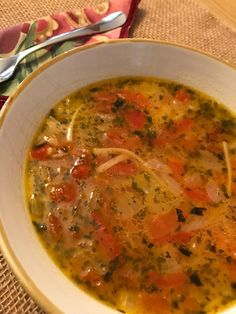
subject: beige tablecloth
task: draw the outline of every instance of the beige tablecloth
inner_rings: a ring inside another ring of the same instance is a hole
[[[230,63],[236,66],[236,31],[223,21],[225,20],[218,19],[219,15],[214,16],[212,12],[204,5],[204,1],[196,0],[142,0],[138,12],[137,17],[131,32],[131,37],[138,37],[168,41],[185,45],[201,50]],[[59,0],[1,0],[0,5],[0,28],[12,25],[21,22],[38,18],[54,12],[59,12],[82,7],[99,3],[101,0],[67,0],[63,1]],[[43,312],[24,290],[14,276],[0,252],[0,313],[4,314],[21,313],[41,313]]]

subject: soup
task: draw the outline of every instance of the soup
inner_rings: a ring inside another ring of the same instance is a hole
[[[32,222],[49,254],[65,274],[86,291],[123,313],[144,314],[184,313],[189,314],[215,312],[236,299],[236,126],[234,116],[223,107],[205,95],[173,82],[148,78],[120,78],[101,82],[82,89],[64,99],[53,108],[43,122],[34,139],[28,155],[26,171],[26,193]]]

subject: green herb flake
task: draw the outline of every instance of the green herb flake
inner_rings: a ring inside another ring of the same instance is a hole
[[[153,123],[152,117],[148,115],[147,118],[147,123],[150,125],[154,124]]]
[[[149,128],[147,131],[146,136],[149,138],[147,139],[152,139],[156,137],[156,131],[153,129]]]
[[[236,289],[236,282],[232,282],[231,285],[232,289]]]
[[[142,242],[143,244],[148,245],[146,246],[150,249],[155,245],[153,244],[144,238],[143,237]]]
[[[203,102],[201,105],[201,114],[204,116],[209,118],[210,116],[211,118],[215,116],[215,111],[211,103],[209,102]]]
[[[178,222],[185,222],[186,220],[183,214],[183,211],[179,209],[176,209],[177,219],[178,217]]]
[[[177,309],[179,309],[179,304],[177,300],[173,300],[171,304],[172,308]]]
[[[144,176],[143,174],[145,180],[148,182],[150,182],[150,175],[149,175],[145,173],[144,172]]]
[[[114,124],[119,126],[123,126],[125,121],[123,117],[117,116],[119,117],[116,117],[113,121]]]
[[[141,138],[145,137],[144,136],[142,132],[138,130],[136,130],[132,133],[135,135],[139,136]]]
[[[208,244],[206,248],[208,249],[206,250],[209,250],[211,252],[216,253],[216,246],[211,244]]]
[[[223,161],[224,159],[224,154],[223,153],[220,153],[216,154],[216,156],[219,160]]]
[[[174,124],[173,120],[169,119],[165,122],[167,129],[174,129]]]
[[[96,92],[102,89],[98,88],[99,87],[93,87],[95,88],[91,88],[90,91],[91,92]]]
[[[117,307],[117,311],[121,312],[122,313],[127,313],[125,311],[118,308]]]
[[[137,212],[134,216],[135,219],[143,220],[145,218],[146,214],[146,209],[145,208],[140,210],[139,209],[138,214]]]
[[[69,231],[78,233],[80,231],[80,227],[77,223],[75,224],[74,224],[70,226],[69,225],[69,229],[68,227]]]
[[[149,285],[151,286],[145,286],[144,284],[143,289],[148,293],[152,293],[158,290],[157,286],[154,284]]]
[[[114,272],[117,268],[119,265],[119,258],[117,257],[109,263],[109,270],[104,274],[103,278],[105,282],[109,282],[112,277],[112,276]]]
[[[33,224],[37,231],[38,232],[42,232],[47,230],[46,224],[42,223],[39,223],[35,221],[32,221]]]
[[[190,214],[199,216],[203,216],[203,214],[206,209],[207,208],[199,207],[194,207],[190,210]]]
[[[125,102],[125,100],[119,97],[113,102],[115,103],[113,103],[116,110],[122,108],[124,106]]]
[[[178,249],[182,254],[188,257],[190,257],[192,254],[192,252],[188,249],[189,248],[184,245],[180,245]]]
[[[196,272],[194,273],[189,276],[190,280],[194,285],[198,286],[202,286],[202,283],[197,273]]]
[[[231,119],[222,119],[221,122],[222,128],[226,130],[227,131],[231,131],[234,127],[235,129],[236,124],[235,126],[235,121]]]
[[[209,176],[213,176],[213,173],[211,169],[208,169],[206,172],[207,175]]]
[[[226,259],[227,263],[230,264],[231,264],[233,260],[232,256],[227,256]]]
[[[145,194],[143,190],[143,189],[140,188],[135,181],[132,181],[132,188],[136,191],[142,194],[143,196]]]

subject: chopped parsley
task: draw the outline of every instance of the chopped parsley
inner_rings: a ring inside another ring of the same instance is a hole
[[[194,273],[189,276],[190,280],[194,285],[198,286],[202,286],[202,283],[197,273],[196,272]]]
[[[190,210],[190,214],[199,216],[203,216],[203,214],[206,209],[207,208],[199,207],[194,207]]]
[[[178,222],[185,222],[186,220],[183,214],[183,211],[179,209],[176,209],[177,219],[178,217]]]

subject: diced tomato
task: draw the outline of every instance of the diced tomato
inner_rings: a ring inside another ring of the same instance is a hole
[[[178,223],[176,214],[174,210],[173,210],[165,214],[152,216],[147,223],[147,227],[148,231],[149,234],[152,239],[157,239],[167,235],[171,233],[176,232],[175,231],[179,225]]]
[[[234,261],[227,265],[227,267],[228,277],[231,282],[236,283],[236,262],[234,259]]]
[[[128,137],[127,131],[121,128],[113,128],[109,130],[108,130],[107,134],[108,140],[106,141],[109,147],[110,146],[124,148],[126,145],[126,137]]]
[[[198,139],[196,135],[197,134],[187,133],[183,139],[182,137],[179,141],[180,145],[187,151],[190,151],[195,149],[198,143]]]
[[[126,262],[125,261],[125,265],[123,265],[117,269],[115,276],[114,280],[120,280],[122,277],[123,282],[125,282],[127,286],[128,287],[132,288],[130,289],[139,288],[140,282],[140,278],[139,278],[137,273],[133,270],[133,265]],[[122,263],[122,257],[124,256],[120,256],[119,261],[119,263]]]
[[[79,276],[83,281],[88,282],[92,285],[90,286],[96,287],[100,287],[102,283],[101,276],[98,275],[94,270],[90,269],[89,270],[81,272],[79,272]]]
[[[63,183],[56,185],[54,185],[51,189],[50,194],[50,198],[57,203],[64,202],[71,202],[75,200],[75,198],[76,194],[74,185],[71,184],[66,182],[63,182]]]
[[[230,160],[231,162],[232,169],[236,170],[236,159],[233,155]]]
[[[146,293],[143,293],[142,297],[141,295],[141,302],[140,306],[142,310],[142,313],[159,314],[169,314],[170,312],[170,306],[168,301],[164,297],[159,294],[154,293],[150,294]]]
[[[45,144],[40,146],[36,148],[35,148],[31,151],[31,155],[33,159],[42,160],[46,160],[48,157],[48,153],[49,145],[47,144]]]
[[[196,139],[195,135],[191,130],[193,123],[191,119],[180,119],[182,120],[176,122],[173,129],[169,130],[165,129],[152,140],[152,143],[154,146],[161,147],[178,139],[177,143],[174,144],[179,144],[184,146],[187,149],[194,147],[196,143]],[[180,137],[181,134],[185,134],[185,137],[181,138]]]
[[[131,104],[140,109],[142,109],[146,108],[149,104],[149,100],[143,95],[137,92],[129,90],[121,90],[123,91],[118,91],[113,93],[105,92],[99,92],[94,95],[95,98],[97,102],[97,110],[106,113],[110,113],[112,110],[115,100],[118,98],[124,99],[127,103]]]
[[[149,104],[150,103],[147,97],[146,97],[140,93],[134,91],[128,90],[122,90],[124,91],[119,91],[117,95],[118,95],[118,97],[122,98],[127,101],[127,102],[131,104],[136,105],[136,107],[142,109],[146,108]]]
[[[129,149],[133,151],[140,149],[141,145],[142,147],[142,142],[139,136],[137,135],[132,135],[126,139],[127,147]]]
[[[96,109],[100,112],[107,113],[111,113],[114,102],[117,97],[114,93],[104,92],[98,92],[100,93],[96,93],[95,97],[97,105],[96,104]]]
[[[101,249],[105,255],[109,260],[113,260],[114,259],[118,256],[120,255],[120,249],[112,233],[113,232],[108,231],[105,225],[105,223],[102,217],[98,211],[92,212],[92,216],[94,220],[98,226],[98,229],[96,230],[95,237],[98,242]]]
[[[141,145],[141,141],[139,137],[140,136],[129,134],[128,130],[123,128],[120,128],[116,127],[118,128],[113,128],[107,131],[107,139],[106,137],[103,141],[103,146],[108,147],[112,147],[125,148],[133,150],[139,149]]]
[[[170,288],[177,289],[182,287],[186,282],[188,277],[187,276],[184,272],[179,272],[164,274],[157,274],[157,273],[152,271],[149,275],[149,281],[156,284],[160,288]]]
[[[179,134],[181,133],[185,133],[191,129],[193,125],[193,120],[186,118],[185,118],[181,119],[182,120],[176,122],[175,125],[176,132]]]
[[[193,312],[201,312],[200,309],[201,311],[201,307],[200,305],[196,299],[196,298],[190,295],[186,295],[184,300],[183,301],[181,305],[181,307],[183,310],[187,310],[187,314],[189,311],[190,313]]]
[[[129,110],[125,112],[124,115],[125,120],[129,126],[132,130],[139,130],[143,129],[147,119],[146,120],[146,115],[141,111],[131,110]]]
[[[179,89],[178,91],[177,89],[175,96],[175,100],[183,102],[188,102],[190,98],[189,93],[184,89]]]
[[[182,176],[184,173],[184,165],[182,161],[178,159],[169,159],[167,162],[168,165],[172,171],[174,175],[178,176]]]
[[[120,255],[120,250],[112,234],[105,229],[101,228],[100,227],[96,233],[96,238],[98,241],[105,255],[111,260],[115,259],[116,257]]]
[[[153,139],[152,142],[153,145],[158,147],[165,146],[172,137],[170,132],[166,131],[163,131]]]
[[[70,153],[74,159],[76,159],[80,161],[80,162],[83,161],[83,163],[87,163],[92,160],[91,156],[91,152],[86,149],[75,143],[72,143],[69,145],[67,145],[67,147],[69,146],[70,151]]]
[[[169,234],[164,235],[156,237],[151,240],[152,243],[158,246],[161,245],[168,243],[172,243],[183,244],[187,243],[191,238],[193,234],[191,233],[193,232],[186,232],[180,231],[182,232],[176,232]]]
[[[137,165],[133,162],[121,162],[116,165],[112,167],[108,170],[108,173],[113,176],[117,175],[120,176],[124,176],[131,175],[135,174],[138,170],[138,169]]]
[[[95,162],[96,166],[98,166],[106,162],[110,159],[108,156],[103,155],[99,155],[97,156],[96,157]]]
[[[161,245],[169,242],[176,243],[187,243],[192,236],[192,233],[189,232],[177,231],[178,227],[181,225],[178,221],[176,213],[174,209],[166,214],[158,215],[154,216],[150,219],[147,222],[147,228],[148,234],[150,238],[150,241],[156,245]]]
[[[125,135],[126,133],[126,131],[122,128],[112,128],[107,131],[107,136],[108,136],[110,140],[115,140],[113,141],[119,140],[120,142],[122,135]]]
[[[115,220],[114,213],[111,209],[111,207],[110,205],[112,201],[112,196],[109,192],[108,190],[101,189],[100,192],[100,196],[102,196],[102,198],[99,198],[99,204],[102,204],[102,206],[100,210],[96,210],[92,212],[92,217],[98,225],[101,225],[101,228],[107,228],[111,225],[113,224],[114,225],[115,223],[114,218]],[[99,180],[95,183],[98,184],[100,184],[100,186],[104,185],[104,182],[103,182]],[[95,206],[96,208],[98,207],[96,206]]]
[[[205,203],[209,202],[209,198],[206,192],[206,191],[203,190],[197,187],[191,189],[190,188],[186,188],[185,191],[185,193],[192,201],[197,202]]]
[[[63,227],[62,223],[58,217],[54,214],[50,212],[49,211],[48,218],[48,228],[50,233],[53,238],[57,239],[61,237],[63,231]]]
[[[153,145],[157,147],[162,147],[166,145],[168,141],[168,138],[166,137],[160,136],[156,136],[152,141],[152,145]]]
[[[95,96],[96,100],[108,102],[114,102],[115,98],[116,100],[116,95],[115,93],[105,92],[107,91],[103,91],[101,92],[97,92]]]
[[[212,231],[212,235],[216,243],[216,247],[219,249],[224,251],[225,253],[225,255],[231,256],[235,261],[236,264],[236,238],[235,234],[236,226],[229,232],[227,232],[221,229],[215,230]]]
[[[101,211],[93,211],[91,214],[92,217],[94,221],[95,221],[99,228],[104,229],[105,229],[105,223],[103,218],[100,212]]]
[[[180,231],[175,233],[170,236],[170,242],[182,244],[180,243],[187,243],[191,238],[193,234],[191,233],[193,232],[188,232]]]
[[[71,172],[72,176],[77,179],[85,179],[89,177],[91,173],[92,170],[90,165],[82,163],[82,164],[75,165],[72,169]]]

